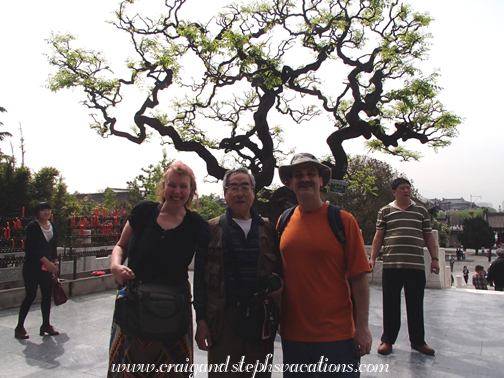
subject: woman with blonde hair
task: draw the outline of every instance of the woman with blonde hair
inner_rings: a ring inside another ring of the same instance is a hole
[[[209,236],[208,225],[199,214],[188,210],[197,195],[196,181],[192,168],[178,160],[168,167],[159,184],[159,203],[148,201],[141,201],[133,208],[119,240],[112,252],[111,261],[111,272],[120,285],[133,285],[147,281],[171,287],[182,287],[190,295],[190,286],[188,280],[188,267],[197,249],[207,247]],[[139,337],[127,331],[127,324],[122,328],[117,324],[118,306],[116,301],[115,319],[112,328],[110,347],[108,377],[136,377],[135,373],[116,368],[125,364],[155,364],[157,369],[163,364],[167,366],[177,364],[191,366],[193,359],[193,340],[192,319],[188,322],[188,326],[183,335],[176,339],[156,340]],[[162,377],[189,376],[190,372],[178,373],[165,369],[159,372],[152,371],[144,377]],[[123,264],[128,256],[128,266]],[[184,307],[190,306],[190,302]]]

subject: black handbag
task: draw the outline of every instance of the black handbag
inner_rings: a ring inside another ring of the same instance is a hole
[[[116,307],[113,320],[120,326],[122,332],[127,336],[154,341],[175,341],[188,332],[191,320],[191,295],[188,281],[181,285],[168,285],[159,283],[142,281],[134,281],[128,285],[123,295],[119,295],[116,299]]]

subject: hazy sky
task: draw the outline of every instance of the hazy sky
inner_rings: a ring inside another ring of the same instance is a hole
[[[64,91],[54,94],[44,87],[48,75],[53,71],[43,54],[50,52],[45,40],[51,32],[71,32],[79,37],[76,45],[104,51],[114,65],[122,63],[125,52],[132,54],[126,39],[118,30],[104,22],[113,18],[112,13],[116,8],[117,0],[90,0],[86,2],[71,0],[22,1],[4,1],[0,3],[0,36],[2,52],[0,60],[0,105],[9,111],[0,115],[0,121],[4,123],[1,131],[10,131],[14,136],[0,143],[0,148],[6,153],[11,154],[10,140],[13,144],[15,157],[21,158],[18,127],[22,125],[26,149],[25,164],[36,171],[45,166],[53,166],[60,170],[71,192],[91,192],[108,187],[125,188],[127,181],[140,174],[142,168],[161,159],[161,146],[156,138],[150,143],[139,146],[121,138],[113,137],[104,140],[88,127],[90,120],[87,109],[78,102],[84,98],[81,91]],[[420,151],[424,157],[418,162],[401,163],[398,158],[377,154],[370,156],[386,161],[412,179],[422,195],[429,198],[472,198],[478,202],[491,202],[496,209],[504,199],[504,177],[502,171],[504,132],[499,112],[502,107],[501,91],[504,86],[504,77],[500,72],[500,65],[504,57],[500,39],[504,36],[504,2],[497,0],[413,0],[404,2],[411,4],[415,10],[429,12],[435,19],[429,30],[433,35],[430,58],[424,67],[427,74],[433,68],[440,69],[439,85],[444,88],[440,98],[447,108],[465,119],[458,136],[451,145],[437,153],[416,143],[407,144],[408,148]],[[314,140],[301,128],[284,130],[288,147],[296,146],[296,152],[308,151],[320,156],[330,153],[326,145]],[[200,194],[216,193],[221,195],[220,185],[202,184],[206,172],[204,164],[194,153],[181,153],[168,149],[168,156],[186,161],[194,168],[200,182]],[[188,0],[191,18],[202,19],[215,11],[204,7],[207,2]],[[364,154],[363,138],[343,144],[350,154]]]

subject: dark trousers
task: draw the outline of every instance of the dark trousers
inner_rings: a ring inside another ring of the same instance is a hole
[[[383,313],[383,326],[384,330],[380,341],[394,344],[397,338],[400,329],[401,321],[401,292],[404,287],[406,305],[408,329],[410,342],[420,346],[425,344],[424,316],[423,311],[424,292],[426,281],[424,270],[406,269],[383,269],[382,277]]]
[[[51,297],[52,289],[52,275],[50,272],[39,270],[28,270],[23,269],[23,280],[24,278],[26,296],[21,305],[19,315],[17,328],[24,327],[24,322],[31,306],[37,295],[37,288],[40,286],[42,298],[41,303],[41,308],[43,323],[44,326],[50,326],[50,319]]]
[[[227,361],[227,368],[224,372],[214,371],[208,372],[208,378],[215,378],[223,377],[230,378],[237,377],[250,378],[255,370],[256,371],[255,378],[271,378],[271,371],[268,366],[263,366],[272,364],[272,354],[268,355],[265,351],[262,345],[252,345],[240,337],[235,334],[236,321],[239,312],[239,308],[235,306],[226,306],[224,316],[224,328],[219,340],[212,340],[212,345],[209,350],[208,355],[208,364],[213,366],[218,365],[224,367]],[[245,369],[248,363],[255,367],[248,373]]]
[[[329,342],[305,342],[293,341],[282,338],[283,361],[284,367],[283,378],[316,378],[355,377],[360,375],[354,374],[354,370],[358,371],[359,363],[360,359],[356,351],[353,339]],[[316,369],[306,367],[316,365]],[[294,368],[284,368],[291,365]]]

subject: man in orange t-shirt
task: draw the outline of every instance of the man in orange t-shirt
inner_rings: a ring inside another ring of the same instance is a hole
[[[320,189],[329,182],[331,175],[330,168],[322,164],[311,154],[301,153],[294,156],[290,165],[279,167],[281,181],[295,192],[299,205],[294,211],[282,234],[280,248],[284,265],[284,285],[280,331],[282,338],[283,360],[284,366],[294,364],[298,368],[285,370],[284,377],[302,373],[303,377],[316,377],[321,373],[337,376],[353,376],[353,368],[357,367],[357,354],[364,355],[370,353],[372,339],[368,326],[369,300],[369,289],[366,275],[370,270],[359,227],[354,217],[346,211],[340,211],[346,237],[345,250],[335,236],[328,220],[328,205],[321,200]],[[356,320],[354,324],[350,289],[347,276],[350,276],[356,311]]]

